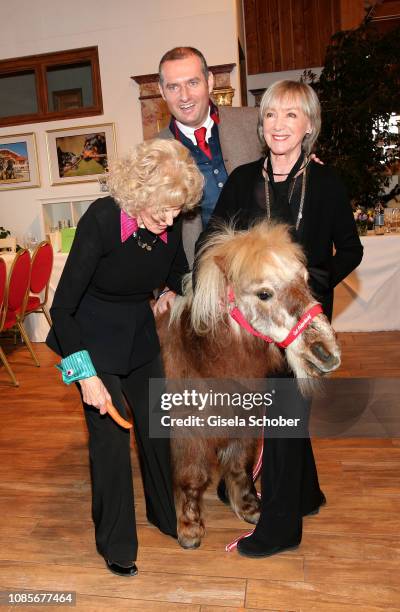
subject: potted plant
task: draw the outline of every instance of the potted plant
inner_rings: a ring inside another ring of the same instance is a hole
[[[320,100],[322,109],[322,126],[318,144],[318,154],[324,162],[335,166],[346,184],[351,200],[366,208],[374,205],[385,186],[389,184],[390,166],[398,164],[400,135],[393,132],[392,122],[395,115],[400,115],[400,27],[384,34],[379,34],[367,18],[358,29],[338,32],[333,36],[327,49],[324,67],[318,81],[312,71],[306,71],[303,76],[315,90]]]
[[[5,229],[4,227],[0,226],[0,239],[6,238],[11,235],[10,231]]]

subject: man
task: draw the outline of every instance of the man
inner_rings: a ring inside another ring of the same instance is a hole
[[[201,202],[201,210],[196,215],[184,220],[182,232],[184,249],[191,269],[193,265],[195,244],[202,230],[206,227],[228,175],[235,167],[258,159],[262,152],[257,135],[258,109],[248,108],[216,107],[210,99],[214,84],[214,76],[208,69],[205,58],[200,51],[192,47],[176,47],[164,54],[159,65],[159,84],[160,92],[171,113],[170,125],[157,135],[161,138],[174,138],[179,140],[189,149],[205,179],[204,193]],[[217,491],[222,500],[229,503],[226,496],[224,483],[222,480]],[[160,313],[167,308],[167,301],[160,305]]]
[[[237,166],[258,159],[262,153],[257,136],[257,125],[258,113],[256,108],[248,108],[216,107],[209,98],[215,84],[213,74],[209,71],[204,56],[197,49],[190,47],[177,47],[164,54],[159,65],[159,85],[161,94],[172,115],[169,127],[159,133],[159,138],[177,138],[189,149],[205,179],[204,195],[201,204],[201,212],[191,219],[186,219],[183,228],[183,243],[190,267],[193,263],[195,243],[202,230],[207,224],[229,173]]]

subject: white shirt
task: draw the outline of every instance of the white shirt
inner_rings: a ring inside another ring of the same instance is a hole
[[[180,122],[176,120],[176,124],[178,128],[186,137],[190,139],[193,144],[197,145],[196,139],[194,135],[195,129],[199,129],[185,125]],[[205,139],[207,143],[210,137],[211,137],[211,133],[214,122],[210,115],[210,108],[207,117],[204,123],[200,127],[206,127],[206,132]]]

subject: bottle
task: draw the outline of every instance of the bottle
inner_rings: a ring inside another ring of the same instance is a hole
[[[374,215],[374,233],[377,235],[384,235],[385,231],[384,223],[384,209],[383,205],[379,202],[376,206],[375,208]]]

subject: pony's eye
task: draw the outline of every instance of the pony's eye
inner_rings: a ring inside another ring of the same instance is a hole
[[[267,291],[260,291],[257,295],[258,298],[263,301],[269,300],[273,295],[271,292]]]

